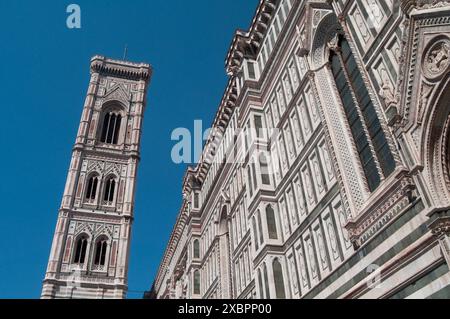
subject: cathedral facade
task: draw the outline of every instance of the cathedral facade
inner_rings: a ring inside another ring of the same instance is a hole
[[[114,60],[99,56],[94,56],[91,61],[91,77],[73,152],[61,206],[59,211],[57,223],[41,297],[45,299],[121,299],[126,297],[127,289],[127,278],[131,228],[133,220],[137,168],[140,157],[141,134],[147,90],[152,71],[148,64]]]
[[[226,58],[226,69],[229,79],[209,136],[198,164],[188,169],[183,180],[183,202],[152,289],[155,298],[431,298],[450,297],[450,172],[450,1],[426,0],[261,0],[248,31],[237,30]]]

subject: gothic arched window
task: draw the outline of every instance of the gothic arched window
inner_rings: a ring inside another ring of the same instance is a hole
[[[99,183],[99,177],[96,173],[89,178],[85,197],[88,202],[94,202],[96,198],[98,185]]]
[[[252,182],[251,171],[250,164],[247,168],[248,187],[249,191],[250,197],[253,196]],[[256,184],[255,187],[257,186]]]
[[[77,241],[76,243],[75,250],[75,254],[73,262],[76,264],[84,264],[86,255],[88,241],[88,237],[86,235],[82,235]]]
[[[120,114],[116,112],[109,112],[104,115],[102,132],[100,141],[104,143],[111,144],[118,144],[118,141],[121,123],[122,118]]]
[[[284,299],[286,298],[284,281],[282,268],[281,264],[278,259],[274,259],[273,264],[272,262],[273,272],[274,282],[275,286],[276,298],[279,299]]]
[[[198,270],[197,269],[194,273],[194,279],[193,292],[195,295],[199,295],[200,293],[200,271]]]
[[[255,250],[258,251],[259,247],[259,241],[257,228],[255,216],[253,216],[252,220],[252,224],[253,230],[255,241]]]
[[[193,251],[194,253],[193,252],[194,259],[196,259],[200,258],[200,243],[198,239],[196,239],[197,240],[194,240],[193,247]]]
[[[260,295],[260,299],[264,299],[264,294],[262,278],[261,271],[262,270],[258,269],[258,277],[259,287]]]
[[[268,276],[267,267],[265,263],[263,265],[264,286],[265,288],[265,295],[266,299],[270,299],[270,291],[269,287]]]
[[[94,265],[100,266],[104,266],[106,262],[107,241],[107,240],[108,239],[103,237],[97,241],[96,244],[95,248]]]
[[[268,229],[269,239],[277,240],[278,238],[277,230],[276,225],[275,214],[273,209],[271,205],[268,205],[266,208],[266,213],[267,225]]]
[[[380,184],[383,177],[389,176],[395,170],[395,162],[391,152],[384,132],[369,93],[348,42],[344,37],[340,37],[337,48],[333,48],[330,55],[331,69],[333,75],[341,98],[344,109],[356,146],[367,181],[370,191],[374,191]]]
[[[270,179],[268,161],[267,156],[263,153],[261,153],[259,157],[262,184],[266,185],[270,185]]]
[[[257,219],[259,235],[259,241],[261,246],[262,246],[264,242],[263,227],[262,229],[261,214],[259,210],[257,212]]]
[[[116,183],[115,178],[112,176],[111,176],[106,180],[105,185],[104,198],[103,198],[106,204],[112,204],[114,200],[114,198]]]

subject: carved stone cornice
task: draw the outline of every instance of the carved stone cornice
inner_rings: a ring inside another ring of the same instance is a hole
[[[252,56],[253,59],[256,59],[256,53],[260,47],[270,24],[276,9],[280,2],[280,0],[261,0],[259,4],[255,15],[249,30],[248,32],[241,30],[237,30],[229,49],[225,62],[226,66],[226,70],[229,75],[235,74],[237,70],[239,70],[245,56]]]
[[[442,7],[450,4],[450,0],[401,0],[400,3],[401,8],[403,12],[409,15],[413,9],[429,9],[433,8]]]
[[[427,226],[436,237],[441,237],[442,235],[446,235],[450,234],[450,206],[449,208],[445,208],[437,210],[434,211],[429,214],[428,215],[430,219],[430,220],[427,225]]]
[[[374,198],[369,199],[368,204],[360,214],[348,222],[346,226],[351,240],[356,247],[361,246],[380,230],[394,219],[407,207],[415,200],[415,192],[416,187],[410,174],[403,169],[394,176],[392,181],[387,181],[383,191],[378,194],[374,195]]]
[[[96,55],[91,60],[91,73],[98,73],[102,75],[108,75],[133,80],[142,80],[147,81],[150,79],[152,72],[151,66],[149,64],[141,63],[135,63],[124,61],[109,59],[105,57]]]

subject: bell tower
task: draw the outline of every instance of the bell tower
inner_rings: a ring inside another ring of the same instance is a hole
[[[126,297],[127,289],[127,277],[131,230],[133,219],[137,169],[140,158],[140,144],[147,89],[152,73],[150,65],[114,60],[99,56],[94,56],[91,61],[91,77],[72,157],[57,223],[42,291],[42,299],[64,298],[75,299],[121,299]]]

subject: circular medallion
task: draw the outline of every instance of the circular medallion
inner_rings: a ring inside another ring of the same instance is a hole
[[[450,64],[450,40],[446,38],[440,38],[431,45],[426,52],[423,63],[423,68],[424,74],[427,78],[431,79],[435,79],[439,77],[445,73],[448,69]]]

